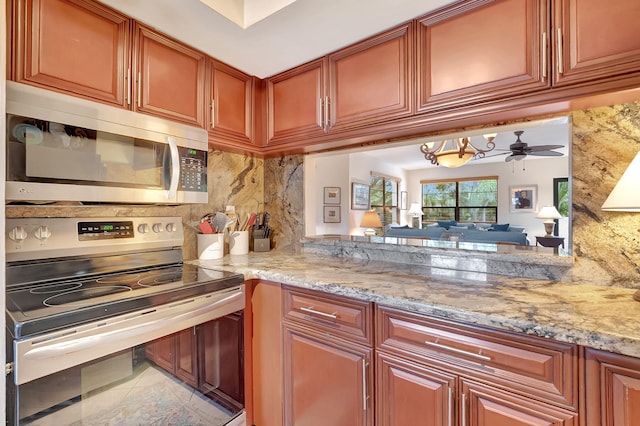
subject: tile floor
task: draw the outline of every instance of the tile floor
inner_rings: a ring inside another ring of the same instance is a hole
[[[135,367],[133,375],[124,381],[101,389],[83,397],[74,399],[71,404],[47,415],[23,424],[35,426],[99,426],[103,425],[134,426],[160,425],[183,426],[217,426],[225,424],[234,416],[223,408],[218,406],[201,394],[150,363],[144,362]]]

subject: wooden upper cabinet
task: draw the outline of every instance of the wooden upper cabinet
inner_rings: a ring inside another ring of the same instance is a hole
[[[325,131],[324,122],[324,105],[326,89],[326,71],[327,65],[326,58],[321,58],[268,79],[267,84],[267,96],[268,132],[267,143],[271,144],[300,139],[303,136],[316,136],[323,135]]]
[[[207,77],[209,86],[208,90],[209,96],[206,102],[208,106],[207,115],[207,126],[211,140],[224,143],[232,143],[250,144],[254,143],[253,132],[253,82],[252,77],[220,62],[211,59],[209,60]]]
[[[125,106],[126,72],[129,62],[130,48],[130,19],[95,2],[79,0],[21,0],[14,3],[13,12],[14,27],[12,53],[13,62],[12,69],[13,80],[71,94],[106,103]]]
[[[205,55],[139,24],[136,24],[135,35],[135,52],[134,78],[136,82],[133,110],[205,128],[204,104],[206,60]]]
[[[554,0],[553,31],[552,32],[556,64],[554,68],[554,85],[558,86],[618,76],[630,73],[638,74],[640,70],[640,35],[637,28],[637,22],[640,15],[640,2],[636,0],[617,0],[613,2],[605,2],[597,0]]]
[[[325,118],[325,127],[331,131],[394,119],[412,114],[413,62],[413,23],[408,23],[401,26],[341,50],[329,56],[329,85],[330,91],[326,108],[330,113]]]
[[[640,359],[588,348],[585,351],[585,384],[584,388],[585,396],[585,426],[640,426]]]
[[[417,37],[417,73],[418,111],[432,111],[489,101],[547,88],[549,84],[545,37],[548,19],[546,2],[535,0],[477,0],[459,3],[418,20]]]

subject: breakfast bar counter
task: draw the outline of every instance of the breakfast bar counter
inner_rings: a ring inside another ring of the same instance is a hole
[[[241,273],[248,279],[260,279],[375,302],[379,304],[462,322],[529,334],[632,356],[640,357],[640,303],[633,300],[633,289],[531,278],[522,278],[477,272],[357,258],[332,256],[309,252],[296,253],[287,251],[273,250],[269,252],[234,256],[226,255],[220,260],[192,261],[204,267]]]

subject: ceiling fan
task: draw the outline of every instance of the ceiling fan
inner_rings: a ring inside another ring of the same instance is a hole
[[[509,154],[505,159],[506,163],[513,160],[517,161],[522,160],[528,155],[537,156],[562,156],[562,152],[552,151],[555,149],[563,148],[563,145],[542,145],[530,146],[519,138],[525,131],[515,131],[514,133],[517,137],[516,141],[509,146]],[[503,153],[498,155],[504,155]]]

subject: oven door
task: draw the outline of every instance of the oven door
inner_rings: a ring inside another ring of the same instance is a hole
[[[238,393],[236,385],[243,386],[242,310],[244,306],[244,285],[231,289],[105,320],[14,342],[13,346],[14,368],[7,381],[8,414],[9,424],[26,425],[115,424],[122,425],[161,424],[218,425],[245,425],[243,388]]]

